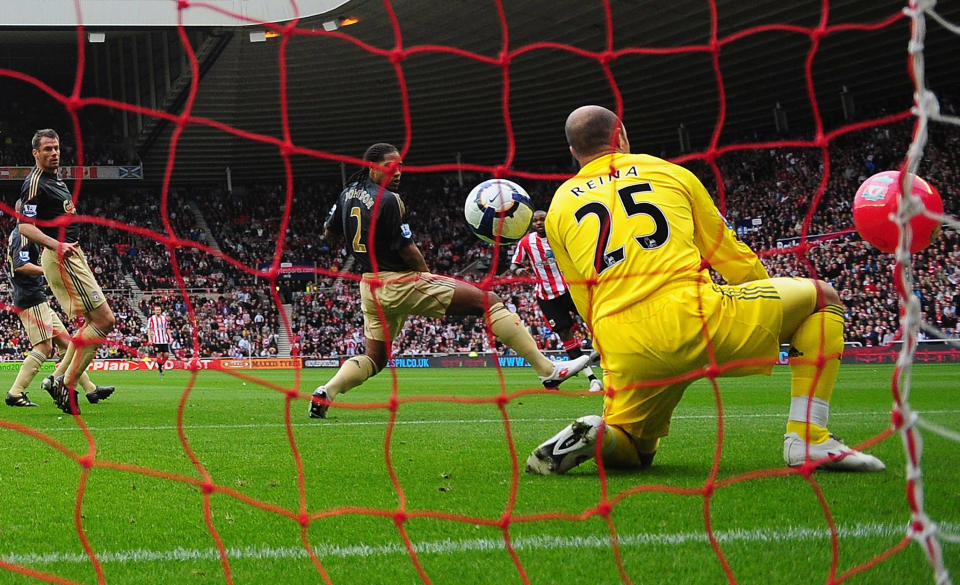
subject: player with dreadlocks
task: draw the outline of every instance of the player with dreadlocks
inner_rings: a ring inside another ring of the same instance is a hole
[[[368,165],[353,176],[331,211],[325,225],[325,240],[330,241],[337,235],[343,236],[362,273],[360,292],[364,322],[365,352],[344,362],[334,377],[314,391],[309,410],[310,418],[326,418],[328,408],[337,395],[347,391],[375,375],[386,366],[391,341],[400,331],[408,316],[441,317],[445,315],[482,315],[497,338],[533,365],[545,387],[554,387],[577,373],[597,356],[589,355],[565,362],[553,362],[543,355],[518,316],[508,310],[497,295],[451,277],[431,274],[408,224],[404,222],[405,206],[397,191],[402,173],[402,161],[398,148],[386,143],[376,143],[369,147],[362,158]]]

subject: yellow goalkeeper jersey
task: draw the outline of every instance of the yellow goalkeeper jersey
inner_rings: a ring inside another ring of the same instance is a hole
[[[712,267],[731,285],[770,277],[756,254],[738,239],[734,231],[729,228],[705,188],[692,172],[676,164],[648,155],[614,153],[600,157],[583,166],[578,174],[562,184],[555,193],[546,218],[547,237],[579,311],[591,326],[606,317],[636,306],[660,293],[682,286],[696,287],[712,282],[707,267]]]

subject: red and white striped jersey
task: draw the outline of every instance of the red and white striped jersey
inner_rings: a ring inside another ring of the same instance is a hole
[[[168,325],[167,318],[161,315],[154,314],[149,317],[147,324],[148,339],[151,344],[168,344],[172,342],[168,329]]]
[[[536,280],[536,288],[535,293],[538,298],[546,300],[555,298],[566,292],[567,285],[558,267],[552,250],[546,238],[540,236],[535,231],[528,234],[518,242],[512,261],[513,264],[522,264],[529,261]]]

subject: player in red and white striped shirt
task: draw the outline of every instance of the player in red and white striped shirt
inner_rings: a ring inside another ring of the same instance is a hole
[[[154,307],[154,314],[148,318],[147,329],[149,343],[153,345],[160,375],[163,376],[163,367],[169,356],[169,346],[171,339],[168,329],[168,321],[166,317],[162,315],[161,307],[158,305]]]
[[[579,315],[567,288],[567,284],[557,265],[551,248],[546,237],[545,226],[546,211],[536,210],[531,225],[533,230],[518,242],[511,264],[511,272],[521,276],[531,272],[536,281],[535,294],[539,307],[551,329],[558,335],[567,354],[574,360],[582,354],[581,345],[575,334],[577,327],[576,319]],[[590,381],[590,391],[603,391],[603,385],[588,365],[584,370]]]

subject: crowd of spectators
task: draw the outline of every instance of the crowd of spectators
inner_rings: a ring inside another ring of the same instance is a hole
[[[270,356],[285,352],[285,340],[294,356],[343,356],[364,351],[356,278],[342,242],[330,243],[320,237],[326,214],[341,188],[339,184],[296,185],[290,197],[282,185],[241,185],[229,193],[220,186],[171,189],[166,203],[156,191],[110,189],[85,181],[78,203],[79,213],[104,220],[85,224],[83,248],[118,317],[118,327],[100,355],[122,357],[142,353],[145,319],[154,304],[161,304],[172,324],[176,357]],[[697,159],[687,164],[718,197],[718,205],[745,242],[760,253],[772,276],[814,276],[830,282],[840,292],[847,310],[846,341],[863,346],[889,344],[899,337],[899,307],[892,279],[893,256],[876,251],[853,234],[850,204],[858,185],[873,173],[898,166],[910,141],[912,126],[907,122],[863,130],[831,140],[827,149],[771,148],[732,151],[715,159],[723,183],[718,190],[713,169]],[[471,281],[496,283],[495,290],[519,314],[543,349],[559,349],[559,340],[544,323],[532,294],[531,281],[502,278],[512,250],[483,243],[470,233],[462,219],[464,194],[481,176],[405,174],[401,190],[414,236],[432,270]],[[957,337],[957,312],[960,307],[960,237],[949,229],[931,248],[914,256],[915,286],[926,322],[939,330],[926,333],[930,337]],[[412,319],[393,343],[396,355],[493,350],[497,344],[476,318]],[[940,189],[949,215],[957,216],[957,185],[960,174],[960,131],[951,126],[932,127],[920,173]],[[9,310],[0,311],[0,359],[21,359],[28,345],[10,305],[8,286],[0,283],[0,300]],[[522,181],[538,208],[546,208],[557,181]],[[273,263],[279,248],[284,269],[272,291],[262,271]],[[282,319],[280,303],[289,307],[289,335]],[[0,226],[7,234],[12,226],[11,217],[2,216]],[[181,283],[194,309],[190,318]],[[804,236],[812,247],[792,247]],[[826,161],[830,174],[821,186]]]
[[[730,224],[737,226],[741,238],[762,255],[771,275],[814,277],[829,281],[840,293],[846,305],[846,341],[852,345],[873,346],[892,343],[900,338],[899,305],[893,281],[893,257],[873,249],[853,233],[851,202],[858,185],[874,173],[898,166],[911,140],[912,125],[905,123],[864,130],[831,142],[828,153],[831,172],[811,215],[811,207],[818,192],[824,167],[823,150],[786,148],[736,151],[717,161],[724,183],[724,195],[720,203]],[[454,274],[466,280],[480,280],[493,270],[493,261],[499,274],[509,263],[508,248],[496,249],[477,240],[465,227],[461,219],[463,191],[450,177],[432,182],[412,180],[407,175],[403,189],[411,225],[429,266],[437,272]],[[355,287],[336,286],[294,300],[295,334],[303,342],[302,355],[343,355],[362,350],[361,322]],[[960,303],[960,237],[949,228],[929,249],[914,255],[915,287],[925,322],[935,329],[922,334],[928,338],[958,338],[957,314]],[[495,345],[475,318],[436,319],[412,318],[393,344],[396,355],[457,351],[490,351]],[[932,128],[920,173],[940,189],[948,214],[957,216],[957,180],[960,169],[960,133],[953,127]],[[542,348],[557,349],[559,339],[543,323],[529,283],[504,281],[494,289],[517,310]],[[538,207],[545,207],[556,183],[542,182],[528,187]],[[714,174],[704,163],[690,165],[715,194]],[[809,250],[794,246],[803,235],[815,244]],[[330,308],[339,307],[334,317]]]
[[[756,250],[765,251],[764,261],[772,275],[815,276],[829,282],[841,293],[847,312],[846,341],[868,346],[888,344],[900,337],[899,306],[893,279],[893,256],[873,249],[852,232],[852,195],[864,180],[879,171],[898,167],[910,141],[912,125],[905,123],[865,130],[832,142],[829,151],[831,174],[804,234],[806,216],[822,176],[823,156],[819,151],[785,149],[766,153],[755,151],[740,154],[736,165],[722,165],[728,194],[727,219],[741,227],[741,237]],[[915,289],[926,322],[940,331],[924,333],[928,337],[957,337],[956,314],[960,299],[960,289],[956,285],[960,268],[960,239],[955,231],[949,229],[930,248],[913,256]],[[939,188],[947,214],[958,216],[958,172],[960,168],[960,133],[953,127],[932,127],[919,173]],[[817,244],[804,254],[790,251],[802,234]],[[751,185],[759,183],[761,188],[753,191]],[[761,220],[757,227],[752,220]]]
[[[137,356],[144,341],[143,322],[139,313],[133,306],[129,298],[122,294],[104,293],[116,317],[116,326],[109,336],[107,342],[99,348],[96,357],[101,359],[114,358],[123,358]],[[0,361],[21,361],[29,351],[31,346],[21,324],[17,313],[11,303],[9,291],[5,289],[0,289],[0,339]],[[58,313],[70,333],[76,333],[81,323],[79,320],[72,322],[68,321],[62,313]],[[55,301],[51,301],[51,308],[58,309]]]
[[[171,338],[170,351],[177,359],[187,359],[195,357],[213,358],[274,357],[278,355],[279,323],[271,301],[248,291],[237,291],[232,293],[195,295],[190,297],[190,308],[180,295],[144,295],[139,302],[141,314],[150,314],[155,306],[159,306],[168,319]]]
[[[140,291],[180,289],[171,255],[173,249],[184,287],[190,290],[216,291],[225,284],[232,285],[225,277],[226,268],[220,259],[205,252],[196,246],[212,246],[207,231],[200,226],[196,215],[176,191],[168,197],[166,217],[177,241],[168,246],[162,239],[169,236],[161,211],[163,203],[159,194],[141,190],[121,193],[91,193],[83,201],[89,208],[89,214],[112,219],[116,224],[110,227],[98,226],[88,228],[84,236],[99,244],[115,263],[119,274],[130,276]]]

